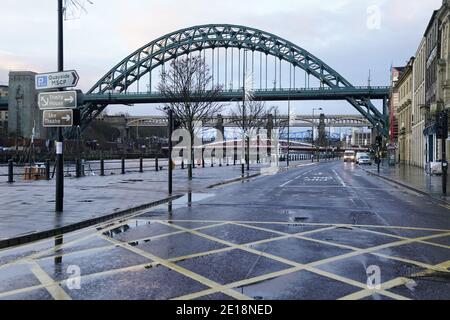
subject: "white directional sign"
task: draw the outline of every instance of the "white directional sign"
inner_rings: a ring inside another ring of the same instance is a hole
[[[43,115],[43,126],[46,127],[70,127],[74,125],[74,110],[70,109],[65,109],[67,110],[44,110]]]
[[[77,91],[60,91],[58,92],[50,92],[40,93],[38,96],[38,105],[41,110],[62,109],[72,109],[77,108]]]
[[[75,70],[68,70],[70,71],[57,72],[44,74],[40,74],[36,75],[35,80],[35,84],[36,90],[43,90],[63,88],[71,87],[75,87],[79,80],[79,76]]]

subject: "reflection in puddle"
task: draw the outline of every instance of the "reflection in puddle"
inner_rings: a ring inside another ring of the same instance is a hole
[[[63,235],[59,235],[55,237],[55,251],[56,253],[60,253],[62,251],[61,247],[60,249],[56,249],[57,247],[62,245],[63,243]],[[62,256],[57,256],[54,258],[55,268],[59,265],[62,264]]]
[[[151,209],[144,214],[141,215],[141,217],[159,217],[168,215],[167,220],[171,220],[173,212],[178,209],[186,207],[191,208],[193,203],[205,200],[205,199],[216,196],[212,193],[188,193],[183,196],[179,198],[162,205],[157,206]]]

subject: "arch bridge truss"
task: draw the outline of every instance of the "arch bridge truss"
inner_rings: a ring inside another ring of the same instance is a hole
[[[158,70],[164,70],[166,64],[179,57],[196,54],[206,60],[211,61],[209,68],[213,79],[212,84],[222,84],[223,91],[221,100],[226,101],[238,100],[242,96],[241,73],[245,70],[250,69],[253,76],[253,89],[258,80],[254,75],[259,75],[259,88],[254,90],[256,98],[262,100],[289,100],[340,99],[348,101],[373,127],[377,127],[382,134],[386,135],[388,131],[387,102],[389,87],[355,87],[337,72],[321,60],[302,48],[273,34],[249,27],[225,24],[214,25],[210,24],[187,28],[163,36],[143,46],[125,58],[100,79],[86,94],[82,108],[82,122],[84,127],[102,112],[108,104],[141,103],[161,103],[168,102],[154,91],[155,83],[151,76]],[[370,99],[383,99],[383,110],[379,111],[372,103]],[[269,58],[274,60],[269,72],[268,63]],[[146,92],[142,92],[142,83],[146,83]],[[269,89],[268,79],[273,82]],[[316,87],[311,86],[312,82],[317,83]],[[298,76],[302,71],[305,77]],[[283,72],[289,76],[282,77]]]

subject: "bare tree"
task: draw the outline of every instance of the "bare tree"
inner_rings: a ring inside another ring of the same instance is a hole
[[[200,56],[183,58],[172,61],[167,71],[161,73],[161,81],[158,86],[158,88],[162,95],[171,102],[166,104],[166,107],[173,110],[174,116],[182,128],[188,131],[190,135],[190,143],[191,163],[193,163],[194,152],[193,151],[194,140],[198,123],[203,123],[211,119],[219,113],[222,109],[222,105],[215,100],[223,87],[213,85],[213,79],[205,62]],[[192,179],[192,166],[189,166],[188,175],[189,179]]]
[[[267,117],[269,113],[266,108],[265,103],[262,101],[249,100],[251,101],[246,101],[245,108],[245,112],[242,103],[237,103],[235,107],[230,111],[231,122],[235,124],[239,128],[251,132],[255,130],[264,126],[267,121]]]
[[[255,137],[259,133],[258,130],[262,128],[266,127],[269,117],[273,110],[273,108],[266,109],[266,103],[262,101],[250,100],[246,100],[245,106],[241,103],[237,103],[230,113],[231,120],[230,121],[236,125],[246,135],[245,142],[243,136],[243,142],[242,140],[243,147],[242,151],[245,152],[246,162],[250,160],[250,149],[251,139]]]

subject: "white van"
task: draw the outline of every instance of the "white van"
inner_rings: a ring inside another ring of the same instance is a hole
[[[346,150],[344,153],[344,159],[343,157],[344,162],[355,162],[356,160],[356,155],[355,151],[351,150]]]

